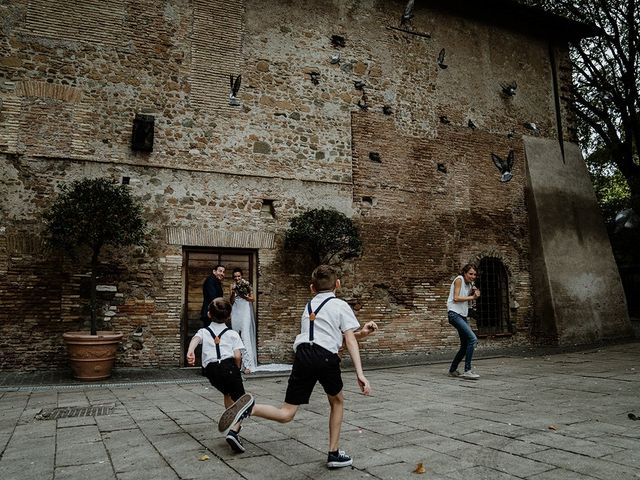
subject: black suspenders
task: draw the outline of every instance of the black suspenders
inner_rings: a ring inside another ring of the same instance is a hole
[[[316,316],[323,306],[329,301],[337,297],[329,297],[324,300],[313,312],[311,306],[311,302],[308,302],[307,306],[307,310],[309,314],[310,325],[309,326],[309,342],[313,343],[314,337],[314,323]]]
[[[226,328],[220,332],[220,335],[216,336],[211,329],[207,326],[208,327],[205,327],[209,332],[214,340],[215,346],[216,348],[217,360],[219,364],[221,360],[221,355],[220,346],[219,348],[220,339],[225,332],[229,330],[229,328]]]

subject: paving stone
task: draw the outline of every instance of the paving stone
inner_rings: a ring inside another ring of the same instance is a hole
[[[590,441],[563,435],[555,431],[547,431],[549,432],[531,434],[518,438],[523,441],[554,448],[555,449],[564,450],[596,458],[615,453],[620,451],[620,448],[610,446],[597,441]]]
[[[553,450],[545,450],[547,451],[534,453],[527,456],[529,458],[534,459],[559,467],[595,477],[599,479],[606,480],[616,479],[617,480],[636,480],[639,478],[637,469],[601,459],[595,459],[576,454],[570,452]]]
[[[55,480],[76,480],[80,479],[101,480],[111,480],[115,478],[115,474],[109,461],[105,461],[103,462],[82,464],[78,465],[68,465],[55,468]]]
[[[110,464],[110,460],[104,445],[102,442],[94,442],[92,443],[58,443],[55,460],[56,468],[67,466],[77,466],[89,464],[100,464],[105,462]]]

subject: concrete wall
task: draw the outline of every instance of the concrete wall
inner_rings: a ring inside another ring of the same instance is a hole
[[[539,321],[536,328],[540,334],[556,339],[561,344],[586,343],[632,335],[623,288],[583,158],[577,145],[566,142],[563,153],[557,141],[525,136],[524,143],[527,157],[528,175],[530,184],[531,214],[535,232],[532,243],[532,255],[536,316]]]

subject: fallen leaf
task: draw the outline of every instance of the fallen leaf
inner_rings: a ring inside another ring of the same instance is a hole
[[[558,428],[554,425],[549,425],[548,428],[550,430],[556,431],[557,429]]]
[[[418,463],[413,473],[423,474],[426,473],[426,470],[423,464],[424,463]]]
[[[206,455],[202,455],[199,459],[201,461],[205,461],[209,460],[209,456],[205,454]]]

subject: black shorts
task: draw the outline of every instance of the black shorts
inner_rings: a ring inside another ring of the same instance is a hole
[[[243,383],[240,370],[236,364],[234,359],[228,358],[219,363],[215,361],[210,363],[205,367],[204,374],[209,380],[212,386],[224,394],[228,394],[235,401],[245,394]]]
[[[341,392],[343,388],[340,366],[340,358],[336,353],[332,353],[318,345],[305,343],[297,346],[295,357],[286,392],[285,402],[292,405],[299,405],[308,403],[316,382],[320,383],[327,395],[334,396]]]

